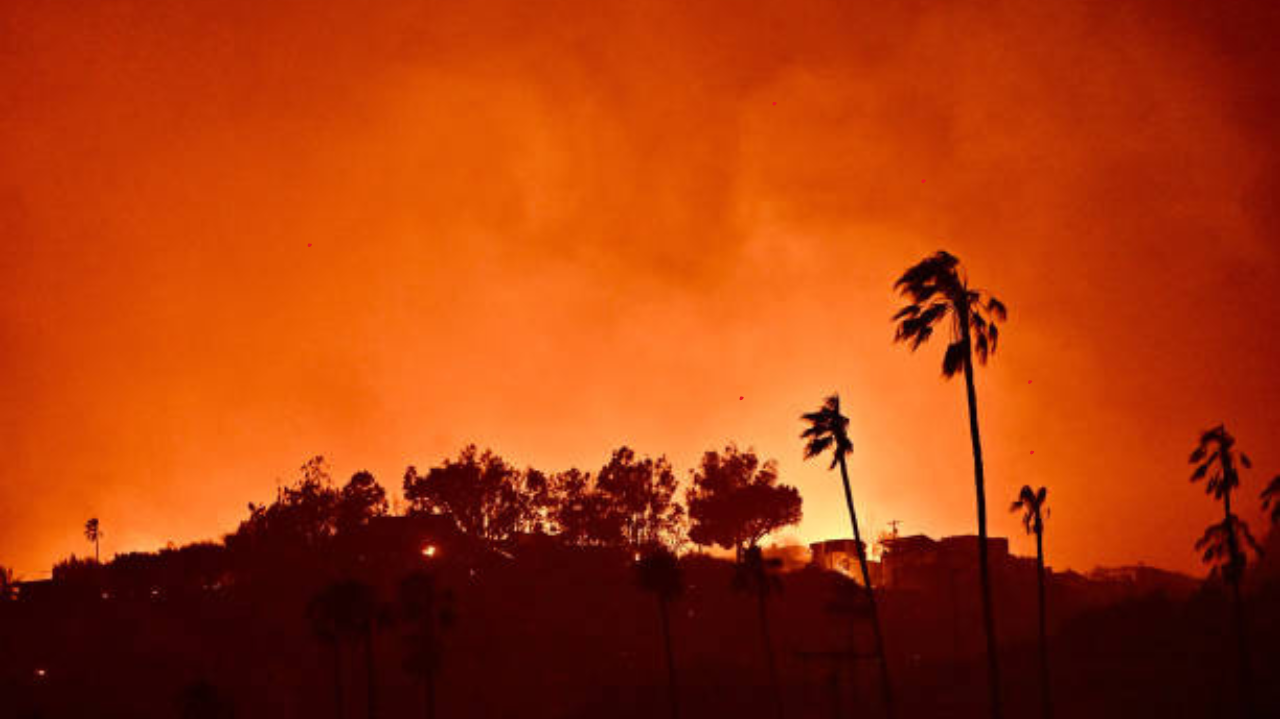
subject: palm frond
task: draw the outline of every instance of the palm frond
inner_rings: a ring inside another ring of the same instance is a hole
[[[1280,522],[1280,475],[1276,475],[1270,482],[1260,495],[1264,511],[1271,510],[1271,515],[1270,519],[1274,523]]]
[[[987,337],[984,332],[975,332],[974,337],[975,353],[980,364],[986,364],[988,356],[988,349],[989,349]]]
[[[817,411],[803,414],[800,419],[810,424],[801,434],[801,438],[808,440],[804,449],[804,458],[809,459],[822,454],[828,450],[834,448],[831,469],[835,468],[841,458],[853,450],[847,435],[848,418],[841,414],[838,393],[825,398],[822,408]]]
[[[1030,485],[1025,485],[1021,488],[1017,500],[1012,503],[1010,511],[1015,513],[1019,510],[1024,510],[1021,520],[1025,530],[1028,534],[1039,531],[1043,526],[1043,506],[1048,490],[1044,487],[1034,491]]]
[[[929,287],[936,287],[940,278],[955,277],[959,260],[945,251],[940,250],[905,271],[895,283],[894,287],[905,293],[913,293]]]
[[[966,353],[966,348],[963,341],[957,341],[950,344],[945,352],[942,369],[942,373],[945,378],[950,378],[954,376],[963,369]]]
[[[986,305],[987,311],[991,314],[992,318],[1001,322],[1007,321],[1007,308],[1000,300],[989,296]]]
[[[893,315],[892,320],[897,321],[906,318],[913,318],[919,315],[921,310],[921,306],[917,304],[909,304],[901,309]]]
[[[822,454],[834,444],[834,437],[828,435],[820,437],[816,437],[810,440],[806,445],[804,451],[804,458],[809,459]]]

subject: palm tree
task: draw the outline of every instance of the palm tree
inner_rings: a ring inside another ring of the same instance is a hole
[[[873,630],[876,654],[880,664],[882,692],[887,716],[892,719],[895,713],[892,695],[892,687],[875,596],[871,581],[864,543],[861,539],[860,530],[847,471],[847,456],[852,453],[853,446],[847,432],[849,419],[841,414],[839,396],[834,394],[827,398],[819,410],[802,415],[801,419],[809,424],[800,437],[807,440],[804,451],[805,460],[822,455],[830,448],[833,456],[829,469],[839,467],[844,488],[844,492],[868,604],[868,610]]]
[[[99,542],[102,535],[98,518],[94,517],[87,521],[84,528],[84,537],[95,546],[95,563],[100,563],[99,552]]]
[[[1044,519],[1047,514],[1046,502],[1047,490],[1044,486],[1035,491],[1028,485],[1023,485],[1018,498],[1011,506],[1010,512],[1023,511],[1022,521],[1027,534],[1035,534],[1037,553],[1039,653],[1042,712],[1045,719],[1049,719],[1052,715],[1046,622],[1046,581],[1043,542]]]
[[[777,719],[782,719],[784,715],[780,684],[768,620],[766,601],[769,594],[779,592],[781,588],[781,582],[772,572],[782,563],[777,558],[765,560],[760,548],[753,544],[746,549],[734,566],[733,587],[740,591],[755,594],[757,600],[758,616],[761,629],[762,647],[765,655],[768,674],[772,689]]]
[[[984,472],[974,382],[973,357],[983,364],[996,349],[999,335],[997,323],[1005,321],[1007,313],[1004,304],[987,292],[971,288],[957,258],[944,251],[940,251],[909,268],[895,283],[895,288],[910,302],[893,316],[897,323],[895,342],[905,342],[913,352],[929,340],[936,326],[949,320],[950,338],[943,359],[943,376],[948,379],[963,371],[967,394],[969,425],[973,454],[979,540],[978,554],[984,628],[987,647],[989,703],[993,719],[1001,718],[999,666],[988,555]]]
[[[342,677],[342,645],[347,638],[363,637],[366,652],[368,719],[373,719],[376,714],[375,685],[375,673],[373,660],[373,636],[376,620],[376,603],[373,590],[370,586],[355,580],[344,580],[330,584],[313,597],[307,607],[307,616],[311,624],[314,635],[321,641],[333,647],[334,665],[335,716],[340,719],[344,716],[344,697]]]
[[[452,594],[447,591],[440,591],[434,574],[420,570],[407,575],[401,582],[399,588],[399,599],[401,615],[407,620],[418,623],[418,633],[412,637],[413,644],[405,667],[422,676],[424,695],[424,710],[426,719],[433,719],[436,715],[435,678],[440,662],[439,628],[450,625],[453,621]]]
[[[1196,466],[1191,477],[1192,483],[1206,479],[1206,493],[1223,502],[1224,520],[1209,527],[1195,546],[1205,562],[1220,568],[1223,579],[1231,587],[1233,603],[1233,618],[1243,716],[1252,716],[1252,694],[1250,660],[1241,588],[1246,559],[1243,543],[1258,549],[1258,545],[1250,533],[1247,525],[1231,511],[1231,492],[1239,487],[1239,467],[1251,468],[1251,460],[1235,448],[1235,440],[1222,423],[1202,432],[1197,446],[1189,458],[1189,463]]]
[[[646,553],[635,565],[637,581],[642,590],[653,593],[658,605],[668,678],[668,696],[671,719],[679,718],[676,670],[673,655],[668,612],[669,603],[683,592],[683,576],[676,556],[667,548],[659,546]]]
[[[1261,494],[1264,512],[1270,510],[1270,521],[1274,524],[1280,524],[1280,475],[1274,477]]]
[[[347,629],[346,623],[348,612],[345,605],[347,598],[336,583],[324,588],[309,601],[306,610],[306,615],[311,627],[313,635],[322,643],[332,647],[335,712],[336,719],[343,719],[345,706],[342,667],[342,647]]]

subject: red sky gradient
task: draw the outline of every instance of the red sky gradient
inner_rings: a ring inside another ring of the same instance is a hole
[[[874,531],[898,519],[904,532],[939,535],[974,531],[972,478],[962,383],[940,380],[941,345],[912,354],[891,344],[896,274],[935,249],[948,248],[1011,309],[998,355],[978,379],[994,532],[1032,551],[1008,505],[1024,482],[1049,486],[1048,561],[1057,568],[1143,562],[1200,572],[1192,543],[1220,510],[1186,479],[1198,431],[1224,419],[1256,464],[1240,504],[1261,536],[1257,492],[1280,468],[1280,301],[1277,10],[1265,3],[948,3],[672,1],[484,2],[8,2],[0,6],[0,448],[0,560],[31,578],[69,552],[91,552],[80,531],[89,515],[102,518],[105,554],[222,535],[312,454],[326,454],[340,478],[365,467],[395,489],[406,464],[428,465],[474,440],[525,466],[597,469],[619,443],[670,456],[683,474],[703,451],[733,440],[775,458],[806,498],[802,542],[848,532],[837,476],[801,459],[798,416],[838,389],[852,418],[854,493]]]

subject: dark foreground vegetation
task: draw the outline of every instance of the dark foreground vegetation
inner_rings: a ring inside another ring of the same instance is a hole
[[[286,565],[260,566],[223,548],[199,545],[162,553],[149,567],[75,580],[44,597],[7,603],[0,619],[0,677],[5,717],[417,717],[429,714],[421,653],[425,641],[435,653],[432,704],[438,717],[669,717],[669,679],[657,602],[636,580],[633,558],[615,550],[530,544],[510,559],[444,540],[430,559],[405,547],[375,559],[337,551],[295,558]],[[1209,717],[1234,715],[1237,696],[1227,592],[1211,583],[1188,597],[1154,594],[1050,619],[1056,714],[1063,717]],[[782,709],[790,717],[880,716],[879,681],[871,632],[859,619],[859,592],[840,574],[806,569],[782,573],[765,601]],[[732,561],[691,555],[680,561],[683,591],[667,603],[680,714],[687,717],[774,717],[777,713],[755,597],[734,587]],[[948,599],[898,594],[882,592],[880,606],[899,715],[913,717],[980,716],[988,712],[980,629],[956,640]],[[1280,589],[1274,571],[1247,591],[1257,677],[1280,676]],[[1023,639],[1003,644],[1005,709],[1016,717],[1040,712],[1034,631],[1023,631]],[[357,621],[323,637],[307,608],[340,578],[370,587],[369,632]],[[406,613],[399,589],[402,578],[425,568],[435,580],[439,611],[433,616],[435,638],[423,635],[421,618]],[[976,583],[971,580],[961,625],[979,626]],[[1275,693],[1261,692],[1258,716],[1277,716]],[[1002,626],[1035,625],[1029,614],[1003,617]],[[341,684],[341,713],[334,701]]]

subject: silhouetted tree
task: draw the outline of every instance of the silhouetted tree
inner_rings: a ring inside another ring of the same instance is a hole
[[[780,682],[768,619],[767,599],[770,594],[781,591],[781,582],[775,573],[781,562],[777,558],[765,559],[759,546],[751,546],[746,549],[734,566],[733,586],[736,590],[753,594],[757,602],[758,619],[760,623],[762,646],[766,661],[766,666],[773,695],[775,714],[778,719],[782,719],[784,713]]]
[[[1007,315],[1005,305],[985,291],[970,288],[967,277],[960,269],[959,260],[945,251],[940,251],[909,268],[895,283],[895,288],[910,302],[893,316],[897,323],[895,342],[905,342],[913,351],[929,340],[936,326],[945,323],[950,331],[942,366],[943,376],[948,379],[959,373],[964,374],[973,454],[979,540],[978,555],[988,662],[988,686],[991,715],[995,719],[1002,717],[998,654],[988,554],[984,471],[978,421],[973,362],[974,355],[982,365],[996,349],[999,337],[998,322],[1003,322]]]
[[[672,647],[668,605],[683,592],[683,576],[676,556],[666,547],[654,547],[644,553],[636,565],[637,581],[642,590],[653,593],[657,601],[668,677],[668,695],[670,712],[672,719],[678,719],[678,682]]]
[[[516,530],[523,533],[534,534],[551,534],[555,526],[554,514],[555,504],[554,483],[553,478],[536,469],[529,467],[517,475],[518,493],[522,506],[518,518]]]
[[[1233,615],[1243,716],[1252,716],[1252,690],[1250,656],[1241,587],[1246,562],[1245,545],[1250,545],[1256,550],[1260,549],[1249,531],[1247,524],[1233,513],[1231,507],[1231,492],[1239,487],[1239,467],[1251,468],[1251,459],[1236,449],[1234,437],[1221,424],[1202,432],[1197,446],[1188,459],[1195,468],[1190,481],[1206,480],[1206,493],[1223,503],[1224,520],[1209,527],[1195,546],[1204,561],[1212,566],[1230,588],[1233,600]]]
[[[1273,523],[1280,523],[1280,474],[1272,479],[1268,485],[1263,491],[1260,496],[1262,500],[1264,511],[1270,511],[1270,521]]]
[[[614,451],[609,463],[602,468],[596,478],[596,490],[607,499],[610,510],[619,516],[623,540],[629,548],[638,548],[658,544],[671,547],[678,545],[684,517],[684,508],[673,499],[678,483],[668,460],[664,456],[656,459],[637,457],[633,450],[624,446]]]
[[[702,546],[716,545],[736,551],[738,558],[746,546],[753,546],[766,536],[779,528],[798,523],[802,516],[802,501],[799,492],[792,486],[778,484],[777,463],[771,459],[762,464],[753,450],[742,451],[730,444],[723,452],[709,451],[704,454],[699,468],[694,470],[692,483],[686,494],[690,522],[689,539]]]
[[[339,492],[336,498],[335,515],[335,523],[337,531],[346,532],[366,524],[373,517],[385,516],[389,510],[385,490],[369,471],[361,471],[354,474],[349,481]]]
[[[99,548],[99,544],[102,534],[99,519],[95,517],[87,521],[84,528],[84,535],[86,539],[94,545],[95,553],[95,562],[100,562]]]
[[[520,525],[524,508],[517,481],[520,473],[488,449],[481,454],[474,445],[467,445],[455,460],[445,460],[441,466],[430,468],[426,475],[419,475],[415,467],[408,467],[404,479],[404,492],[411,514],[444,514],[452,517],[462,531],[473,536],[493,541],[503,541],[510,538]]]
[[[97,590],[102,581],[104,567],[94,560],[76,558],[74,554],[69,557],[55,563],[52,569],[51,577],[54,582],[66,586],[75,587],[79,590]]]
[[[265,505],[249,504],[250,515],[227,540],[228,547],[246,546],[256,552],[266,551],[270,556],[287,549],[300,549],[312,552],[325,546],[336,532],[339,494],[333,485],[323,456],[315,456],[301,466],[301,476],[295,483],[279,488],[275,502]]]
[[[441,660],[440,630],[453,623],[453,595],[438,586],[435,575],[423,570],[418,570],[405,577],[399,585],[399,605],[401,616],[413,624],[414,629],[409,636],[410,647],[406,660],[406,669],[420,677],[423,683],[424,716],[428,719],[434,719],[436,712],[435,679]]]
[[[808,423],[808,427],[802,432],[801,438],[806,440],[804,455],[806,460],[832,451],[832,460],[828,470],[839,467],[865,591],[869,616],[872,626],[877,658],[880,665],[881,688],[887,716],[892,718],[895,714],[891,681],[874,588],[872,584],[866,554],[866,544],[862,541],[847,469],[847,456],[853,452],[853,445],[848,435],[848,418],[841,413],[839,396],[834,394],[825,400],[820,410],[802,415],[802,420]]]
[[[1047,490],[1044,486],[1035,491],[1028,485],[1024,485],[1017,499],[1011,505],[1011,512],[1023,511],[1022,521],[1026,532],[1035,535],[1037,552],[1038,624],[1039,652],[1042,714],[1047,719],[1052,716],[1046,620],[1046,581],[1043,543],[1044,519],[1047,514],[1046,502]]]
[[[312,598],[307,607],[307,616],[315,636],[321,641],[332,646],[334,654],[334,682],[336,717],[342,719],[344,712],[344,697],[342,677],[342,656],[344,643],[348,640],[364,639],[367,681],[367,716],[371,719],[376,716],[376,678],[373,641],[378,608],[372,587],[356,580],[343,580],[328,585]]]
[[[179,695],[178,702],[180,713],[182,719],[230,719],[234,714],[231,704],[218,690],[215,686],[206,681],[200,680],[185,687]]]
[[[623,542],[622,517],[611,506],[610,499],[595,488],[591,474],[572,468],[551,477],[552,504],[550,515],[558,530],[561,541],[572,546],[621,546]]]
[[[0,566],[0,602],[7,602],[15,600],[18,595],[17,581],[14,572],[11,567]]]

